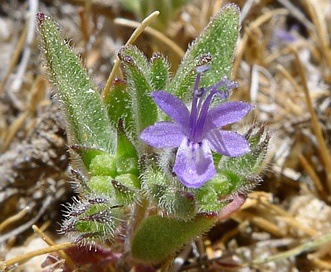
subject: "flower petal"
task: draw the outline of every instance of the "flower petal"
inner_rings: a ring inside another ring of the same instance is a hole
[[[148,127],[142,131],[140,135],[140,139],[152,146],[159,148],[171,148],[178,147],[181,143],[185,136],[182,132],[181,125],[171,122],[158,122],[153,125]]]
[[[155,91],[157,92],[152,92],[151,95],[157,105],[171,118],[177,123],[181,124],[183,127],[187,128],[189,125],[189,121],[190,113],[186,106],[185,105],[180,99],[173,95],[167,92],[163,91]]]
[[[178,177],[185,186],[192,188],[197,188],[201,186],[206,182],[212,178],[216,173],[212,156],[212,154],[207,141],[203,141],[202,143],[194,143],[185,138],[182,142],[178,149],[175,164],[173,168]]]
[[[253,107],[251,104],[240,101],[237,101],[233,102],[226,102],[219,105],[209,110],[209,112],[208,112],[204,129],[205,132],[209,132],[207,131],[214,128],[219,128],[225,125],[234,123],[242,119]]]
[[[241,135],[234,132],[222,130],[215,129],[210,131],[205,135],[208,140],[211,149],[217,153],[228,156],[233,157],[244,155],[250,151],[250,147],[248,141]]]

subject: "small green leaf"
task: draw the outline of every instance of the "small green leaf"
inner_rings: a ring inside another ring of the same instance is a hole
[[[114,188],[116,196],[117,201],[123,205],[131,204],[133,202],[134,198],[135,192],[126,186],[116,180],[112,180],[112,185]]]
[[[206,214],[202,214],[196,216],[193,220],[189,221],[179,220],[161,217],[162,216],[150,216],[144,221],[134,235],[132,243],[132,256],[135,258],[148,263],[157,263],[172,255],[186,243],[194,239],[199,235],[209,230],[213,226],[217,219],[215,214],[208,215]]]
[[[139,176],[139,172],[138,157],[137,152],[135,148],[130,140],[127,135],[125,129],[123,125],[122,119],[120,119],[118,123],[118,131],[117,129],[118,136],[118,141],[116,157],[116,165],[117,175],[120,175],[128,173],[135,174],[133,175]]]
[[[118,142],[116,156],[119,157],[126,155],[124,156],[132,157],[138,159],[137,151],[136,150],[129,138],[127,134],[126,129],[123,123],[121,118],[118,122],[117,129],[118,127],[117,132]]]
[[[175,76],[172,81],[167,90],[182,99],[187,100],[191,99],[192,92],[188,92],[188,88],[192,86],[196,75],[194,68],[199,65],[209,62],[209,58],[211,57],[211,62],[207,64],[211,66],[210,71],[202,75],[200,85],[203,86],[210,86],[219,82],[220,78],[225,75],[230,78],[232,68],[235,46],[238,38],[239,30],[239,8],[234,4],[228,4],[218,12],[201,34],[193,43],[186,53],[180,66],[177,71]]]

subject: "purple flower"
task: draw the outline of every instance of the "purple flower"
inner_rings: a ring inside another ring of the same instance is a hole
[[[196,69],[198,73],[194,88],[192,107],[190,112],[183,102],[175,96],[165,91],[157,91],[150,93],[155,102],[168,116],[172,118],[175,122],[158,122],[142,131],[140,138],[148,144],[157,148],[173,148],[178,147],[175,163],[173,170],[184,185],[193,188],[198,188],[214,176],[216,172],[212,155],[212,151],[224,155],[232,157],[240,156],[250,151],[249,143],[244,137],[234,132],[218,129],[221,127],[238,121],[248,113],[252,109],[252,105],[240,101],[236,102],[224,102],[210,109],[212,98],[216,95],[223,99],[227,98],[229,89],[237,87],[237,83],[230,81],[225,77],[218,83],[212,86],[205,88],[199,88],[201,73],[208,70],[209,66],[201,66]],[[223,90],[219,90],[222,86]]]

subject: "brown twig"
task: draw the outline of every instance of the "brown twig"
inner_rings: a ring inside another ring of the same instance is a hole
[[[13,223],[14,223],[23,218],[32,208],[32,207],[27,206],[29,207],[26,207],[16,214],[12,216],[11,216],[4,221],[0,224],[0,232],[7,227]]]

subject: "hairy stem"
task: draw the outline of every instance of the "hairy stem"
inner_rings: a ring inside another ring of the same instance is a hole
[[[130,269],[133,265],[132,263],[133,261],[130,254],[132,241],[135,232],[145,218],[146,216],[147,209],[149,205],[149,201],[143,196],[138,203],[134,206],[132,214],[130,219],[128,223],[125,239],[124,246],[123,254],[119,261],[117,265],[116,271],[129,271]]]

